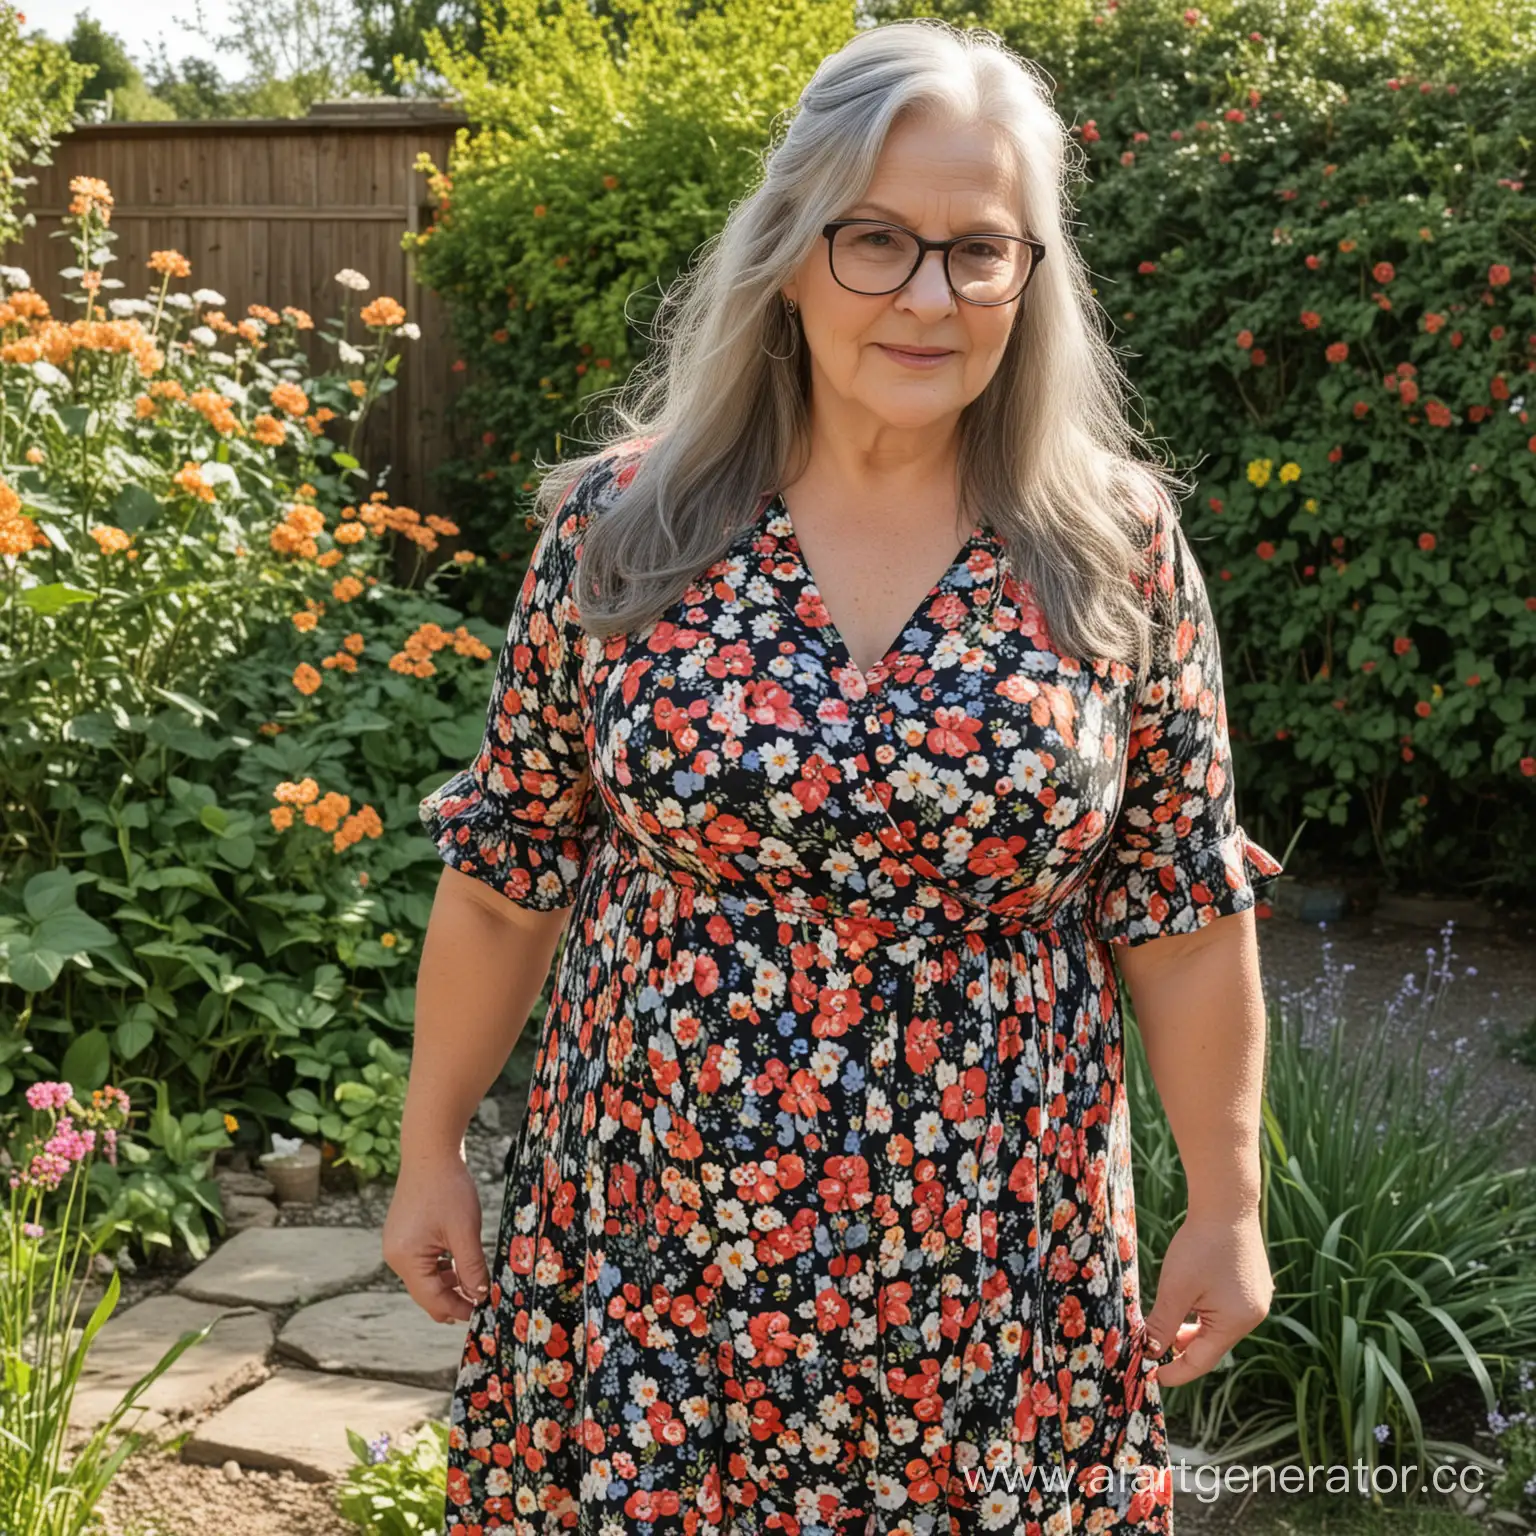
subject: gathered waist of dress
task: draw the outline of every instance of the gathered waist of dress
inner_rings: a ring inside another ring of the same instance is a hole
[[[612,891],[615,880],[641,881],[652,888],[663,923],[719,911],[734,920],[775,917],[785,924],[831,926],[842,936],[869,935],[881,940],[939,942],[978,951],[995,946],[1033,947],[1047,936],[1092,938],[1092,880],[1083,881],[1066,897],[1027,891],[1008,894],[1009,911],[985,904],[976,896],[914,874],[890,897],[834,902],[797,884],[776,887],[768,874],[759,885],[752,880],[724,880],[672,864],[613,825],[589,855],[582,882]],[[630,898],[631,884],[623,887],[624,900]]]

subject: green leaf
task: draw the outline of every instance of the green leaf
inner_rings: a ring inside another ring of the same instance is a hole
[[[66,957],[52,951],[28,948],[18,951],[17,943],[12,942],[9,964],[10,976],[13,984],[29,992],[43,992],[53,986],[64,966]]]
[[[46,918],[33,933],[33,943],[37,948],[52,950],[68,957],[81,951],[105,949],[116,941],[116,935],[95,919],[76,909]]]
[[[55,868],[34,875],[25,885],[23,898],[28,914],[37,922],[64,911],[76,908],[75,881],[67,869]]]
[[[75,1039],[65,1053],[60,1069],[61,1075],[79,1090],[89,1091],[105,1085],[110,1070],[111,1056],[110,1043],[106,1034],[100,1029],[91,1029]]]
[[[125,1061],[132,1059],[149,1046],[155,1038],[155,1029],[153,1023],[141,1016],[125,1019],[117,1026],[113,1036],[113,1047],[118,1058]]]
[[[354,456],[343,451],[339,451],[332,454],[332,460],[339,467],[346,470],[354,470],[360,468],[360,463]]]

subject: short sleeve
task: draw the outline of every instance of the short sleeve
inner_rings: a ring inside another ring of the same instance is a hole
[[[1149,571],[1166,604],[1157,604],[1153,661],[1134,701],[1128,734],[1126,774],[1120,806],[1102,860],[1095,893],[1097,928],[1105,943],[1134,945],[1165,936],[1195,932],[1217,918],[1253,908],[1256,900],[1251,878],[1281,874],[1280,861],[1247,837],[1237,818],[1219,642],[1203,577],[1170,501],[1159,485],[1153,494]]]
[[[574,582],[582,532],[612,475],[606,460],[578,480],[542,528],[518,595],[495,670],[482,746],[475,761],[421,801],[417,811],[445,864],[484,881],[520,907],[547,912],[573,905],[593,827],[588,814],[595,811],[581,684],[583,645]]]

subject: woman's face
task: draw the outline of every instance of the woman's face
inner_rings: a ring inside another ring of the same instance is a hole
[[[811,359],[813,405],[869,415],[876,424],[916,430],[953,419],[987,387],[1001,359],[1022,300],[982,307],[957,298],[947,284],[942,252],[928,252],[913,279],[897,292],[870,297],[842,287],[832,276],[826,239],[821,238],[781,292],[798,303]],[[1005,140],[985,126],[940,127],[919,118],[900,123],[888,136],[873,179],[861,200],[837,213],[838,218],[867,218],[900,224],[933,240],[969,233],[1025,234],[1018,211],[1020,200]],[[906,346],[947,349],[940,361],[915,366],[886,349]]]

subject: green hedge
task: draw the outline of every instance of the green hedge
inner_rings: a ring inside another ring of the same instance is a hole
[[[1533,120],[1529,30],[1516,7],[1408,3],[1384,18],[1362,5],[1292,22],[1271,2],[1198,9],[1141,0],[1134,7],[1026,4],[916,10],[991,28],[1050,72],[1090,168],[1078,193],[1083,241],[1150,428],[1199,476],[1184,520],[1208,574],[1222,630],[1245,823],[1282,851],[1301,829],[1291,871],[1375,868],[1396,886],[1516,893],[1530,883],[1536,749],[1527,720],[1536,601],[1528,578],[1536,447],[1523,392],[1536,359],[1535,234],[1521,126]],[[438,184],[449,206],[420,246],[425,279],[451,299],[470,385],[462,404],[485,433],[477,457],[456,466],[466,524],[504,557],[470,599],[488,613],[504,612],[522,559],[530,461],[557,455],[589,395],[619,381],[640,354],[652,302],[757,178],[757,157],[819,59],[853,31],[846,5],[725,5],[683,22],[646,0],[623,37],[576,6],[543,20],[529,3],[476,61],[441,57],[477,125]],[[1419,78],[1428,57],[1446,72]]]

